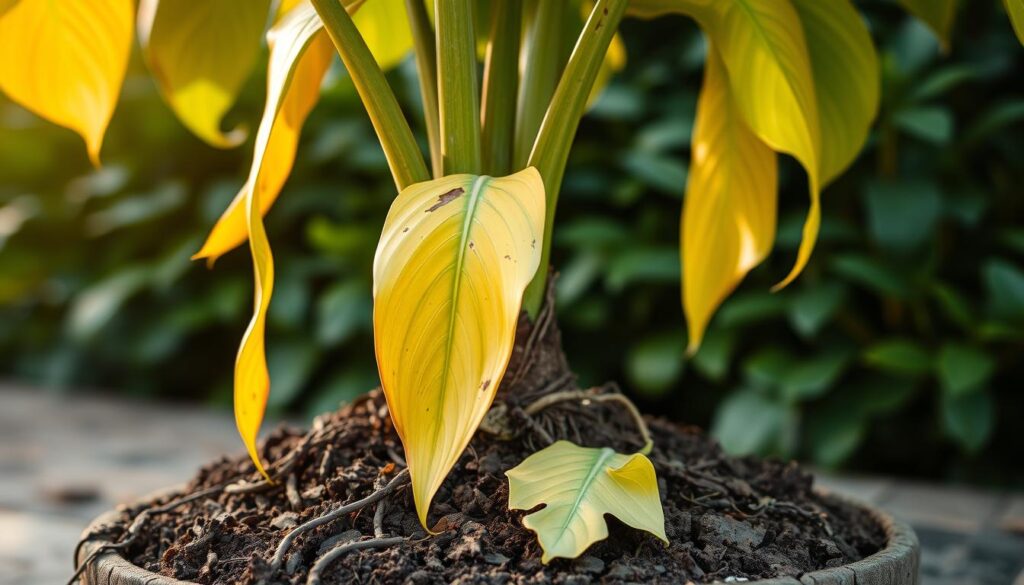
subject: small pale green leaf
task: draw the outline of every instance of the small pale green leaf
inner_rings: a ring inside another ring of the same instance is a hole
[[[781,382],[781,389],[783,398],[789,401],[799,401],[815,398],[830,390],[851,361],[849,353],[844,351],[828,351],[798,364],[783,375]]]
[[[509,508],[515,510],[528,510],[544,504],[545,508],[523,517],[524,526],[536,533],[543,551],[542,562],[546,563],[557,557],[574,558],[583,553],[590,545],[607,537],[609,530],[603,515],[611,514],[629,526],[649,532],[668,544],[655,470],[649,459],[641,453],[629,455],[620,454],[609,448],[585,448],[566,441],[560,441],[530,456],[516,467],[506,472],[509,482]]]
[[[982,274],[987,294],[989,307],[993,315],[1006,319],[1024,319],[1024,272],[1012,263],[999,259],[994,259],[987,261],[982,270]]]
[[[980,349],[960,343],[948,343],[941,349],[937,358],[937,365],[938,375],[946,393],[952,396],[960,396],[979,389],[986,384],[994,372],[996,364],[994,358]]]
[[[653,336],[643,340],[630,350],[626,363],[627,376],[632,385],[645,394],[660,395],[666,392],[679,378],[682,373],[684,364],[683,358],[685,343],[681,331]]]
[[[789,302],[788,316],[791,326],[803,337],[814,337],[827,324],[846,299],[846,289],[842,284],[834,282],[826,282],[816,285],[808,286],[796,292]]]
[[[744,389],[730,395],[716,412],[712,427],[712,433],[726,451],[736,455],[745,455],[757,453],[766,454],[785,452],[786,434],[796,427],[796,416],[793,410],[780,403],[771,400],[763,394],[754,390]]]
[[[900,339],[891,339],[874,344],[865,351],[863,358],[867,364],[882,371],[911,376],[921,376],[927,374],[933,366],[933,360],[927,349],[912,340]]]
[[[968,452],[976,452],[985,445],[992,433],[995,421],[995,406],[990,395],[986,392],[977,392],[961,396],[945,396],[942,401],[942,419],[946,433],[958,442]]]
[[[893,117],[893,123],[904,131],[920,139],[933,144],[940,145],[946,144],[952,139],[954,124],[952,116],[948,109],[937,107],[915,107],[896,112]]]

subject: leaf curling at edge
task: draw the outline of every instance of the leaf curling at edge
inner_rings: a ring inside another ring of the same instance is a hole
[[[260,44],[270,7],[270,0],[208,0],[198,3],[188,0],[140,0],[138,12],[138,34],[144,57],[160,89],[161,94],[183,124],[194,134],[212,146],[220,148],[232,148],[244,141],[247,131],[243,124],[225,133],[220,128],[223,117],[234,103],[260,52]]]
[[[707,325],[717,308],[749,271],[762,262],[771,249],[775,236],[777,208],[777,163],[775,153],[749,129],[736,108],[721,60],[713,43],[709,43],[703,83],[698,102],[693,136],[692,159],[686,190],[681,229],[681,256],[683,272],[683,304],[689,331],[689,351],[692,355],[700,345]]]
[[[524,290],[539,267],[545,208],[543,181],[533,167],[503,178],[460,174],[415,184],[400,192],[388,214],[374,261],[374,336],[378,369],[393,421],[404,446],[419,520],[426,529],[429,504],[441,483],[470,440],[494,398],[511,354]]]
[[[794,156],[807,170],[811,202],[796,263],[786,278],[772,289],[779,290],[798,276],[811,255],[820,225],[820,190],[850,164],[862,147],[878,108],[878,60],[865,24],[848,0],[733,0],[729,2],[710,2],[706,0],[633,0],[629,14],[645,19],[676,12],[694,17],[720,51],[739,110],[755,135],[776,151]],[[776,88],[774,93],[765,91],[765,87]]]
[[[542,560],[545,564],[557,557],[576,558],[592,544],[609,536],[604,514],[611,514],[631,527],[649,532],[668,545],[664,524],[664,516],[654,467],[648,458],[640,453],[629,455],[620,454],[609,448],[585,448],[561,439],[550,446],[527,457],[522,463],[506,472],[509,482],[509,509],[528,510],[544,504],[545,508],[524,516],[523,525],[536,533],[543,551]]]
[[[253,167],[246,182],[215,224],[201,249],[193,256],[193,260],[206,259],[210,267],[221,256],[245,242],[248,237],[246,214],[246,198],[252,184],[258,184],[260,191],[260,213],[265,215],[278,197],[292,170],[303,124],[319,100],[320,87],[334,57],[335,50],[315,10],[308,0],[291,0],[290,5],[283,3],[280,9],[280,18],[267,35],[271,47],[268,71],[267,103],[257,133]],[[382,37],[379,20],[399,18],[395,15],[404,5],[403,0],[375,0],[374,4],[363,0],[342,0],[360,31],[370,36],[370,48],[384,70],[396,66],[411,48],[411,33],[387,40]],[[274,39],[287,39],[287,47],[274,49],[281,42]],[[269,134],[262,130],[264,126],[271,127]],[[279,81],[276,85],[271,85],[271,78]]]
[[[0,90],[15,102],[43,118],[76,132],[84,139],[91,162],[97,167],[104,135],[117,103],[130,56],[135,4],[130,0],[95,0],[72,2],[55,2],[51,0],[9,0],[0,5],[0,68]]]

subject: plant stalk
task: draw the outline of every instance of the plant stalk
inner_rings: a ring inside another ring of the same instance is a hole
[[[518,61],[521,33],[522,0],[493,0],[490,34],[485,61],[481,118],[482,130],[482,156],[485,173],[496,176],[503,176],[512,173],[512,156],[516,111],[516,96],[518,85]]]
[[[410,185],[430,179],[423,156],[390,86],[348,13],[337,0],[311,0],[352,79],[360,98],[367,110],[376,133],[383,149],[396,185],[399,191]]]
[[[437,33],[437,64],[441,143],[444,174],[470,173],[479,175],[481,168],[480,121],[477,76],[476,43],[473,24],[473,0],[435,0],[435,13]]]
[[[540,267],[524,294],[524,308],[532,319],[536,316],[543,302],[547,277],[556,206],[563,176],[574,137],[606,53],[628,4],[628,0],[597,0],[594,5],[562,76],[543,121],[527,165],[537,167],[544,182],[546,201],[545,230]]]
[[[513,170],[525,168],[543,119],[558,82],[558,76],[564,63],[563,52],[564,19],[566,15],[564,2],[553,0],[533,0],[527,19],[527,30],[523,53],[523,72],[518,95],[513,162]]]
[[[436,44],[435,35],[425,4],[422,0],[405,0],[412,33],[426,128],[428,138],[432,172],[435,179],[443,176],[442,153],[440,135],[440,126],[438,105]]]

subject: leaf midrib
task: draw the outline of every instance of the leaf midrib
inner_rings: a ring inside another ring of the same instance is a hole
[[[453,275],[451,298],[451,308],[449,316],[442,375],[440,381],[440,391],[438,399],[439,404],[444,405],[450,371],[451,359],[454,342],[454,331],[458,309],[458,302],[461,289],[463,268],[472,224],[482,192],[492,177],[485,175],[480,175],[474,181],[465,202],[463,223],[459,239],[459,247]],[[435,415],[437,422],[434,426],[434,441],[435,445],[441,428],[440,419],[443,408],[437,408]]]
[[[582,500],[604,465],[616,453],[613,449],[605,447],[600,450],[594,460],[586,478],[581,485],[575,500],[560,529],[556,542],[561,542],[572,520],[578,513]]]

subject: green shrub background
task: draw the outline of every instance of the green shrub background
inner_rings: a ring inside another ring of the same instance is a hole
[[[772,257],[749,276],[715,318],[701,352],[688,359],[680,300],[678,234],[694,111],[705,47],[694,24],[677,18],[623,26],[630,59],[581,126],[559,208],[556,247],[559,310],[570,360],[588,385],[616,379],[649,412],[708,427],[734,452],[797,457],[828,467],[1024,486],[1019,425],[1024,409],[1024,53],[996,1],[972,2],[960,11],[951,50],[945,55],[929,32],[888,1],[861,1],[882,61],[883,104],[868,144],[853,167],[825,191],[822,235],[807,271],[793,286],[775,295],[767,290],[789,270],[807,205],[804,173],[791,159],[782,161],[779,235]],[[0,377],[67,393],[93,388],[228,407],[234,354],[251,310],[251,263],[244,248],[221,259],[212,271],[188,260],[245,177],[252,144],[230,151],[213,150],[188,134],[163,104],[136,55],[104,148],[102,170],[91,169],[76,135],[44,123],[0,97]],[[268,331],[272,410],[310,415],[333,407],[377,385],[370,325],[372,255],[393,191],[382,152],[349,80],[338,65],[306,129],[294,174],[267,221],[279,271]],[[227,123],[255,125],[262,106],[264,75],[257,70]],[[419,120],[414,64],[410,61],[389,76],[412,119]]]

